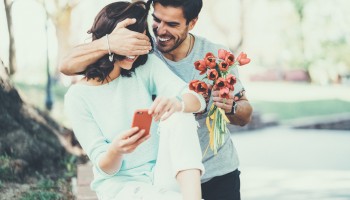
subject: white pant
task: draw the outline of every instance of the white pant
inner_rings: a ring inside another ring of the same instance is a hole
[[[119,200],[181,200],[182,196],[179,191],[179,187],[176,180],[176,176],[178,172],[189,169],[200,169],[204,174],[204,167],[202,163],[202,156],[197,131],[197,123],[193,115],[188,113],[175,113],[169,118],[159,124],[160,140],[157,161],[154,172],[154,183],[153,185],[145,183],[135,182],[129,182],[118,194],[114,199]]]

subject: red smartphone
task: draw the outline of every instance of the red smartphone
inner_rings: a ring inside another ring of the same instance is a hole
[[[148,109],[138,109],[140,110],[136,110],[134,113],[132,124],[132,127],[139,127],[140,130],[143,129],[145,130],[145,134],[143,135],[147,135],[150,134],[150,129],[152,121],[152,115],[149,115],[148,113]]]

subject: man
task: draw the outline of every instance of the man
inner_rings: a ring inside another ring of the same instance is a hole
[[[202,7],[202,0],[153,0],[153,21],[152,28],[155,36],[154,40],[156,47],[154,51],[160,59],[164,61],[175,74],[185,81],[189,82],[194,79],[200,79],[199,71],[195,70],[193,63],[203,58],[207,52],[212,52],[216,54],[218,50],[225,47],[215,44],[201,37],[189,33],[194,27],[198,19],[198,15]],[[225,142],[216,155],[210,150],[206,151],[209,143],[209,137],[207,128],[205,124],[205,118],[207,113],[198,114],[196,118],[200,126],[198,130],[202,151],[204,156],[203,161],[206,172],[202,178],[202,195],[205,200],[235,200],[240,199],[240,182],[238,166],[238,156],[229,134],[225,134]],[[148,53],[151,49],[150,40],[144,35],[129,31],[125,27],[136,22],[132,19],[127,19],[119,24],[109,37],[104,37],[93,42],[75,47],[71,53],[64,59],[60,66],[61,72],[68,75],[72,75],[85,70],[86,66],[94,62],[101,57],[108,54],[108,47],[105,41],[109,41],[110,50],[116,54],[132,56]],[[217,106],[225,110],[229,119],[231,124],[243,126],[251,120],[252,108],[243,92],[243,88],[239,80],[235,86],[235,90],[231,95],[229,100],[225,101],[219,97],[218,91],[212,91],[210,101],[208,107],[213,103]],[[231,73],[235,74],[238,78],[238,72],[236,68]],[[239,96],[238,100],[235,96]]]

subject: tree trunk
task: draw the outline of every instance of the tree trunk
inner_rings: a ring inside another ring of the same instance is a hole
[[[77,147],[73,147],[73,136],[72,132],[59,125],[51,117],[34,107],[25,103],[21,98],[18,92],[13,86],[10,81],[7,73],[1,60],[0,65],[0,153],[0,166],[2,166],[0,172],[0,180],[19,180],[24,175],[29,176],[37,174],[31,172],[38,172],[47,175],[59,175],[61,171],[65,170],[64,161],[69,154],[67,152],[81,155],[81,149]],[[4,169],[7,165],[7,171]]]
[[[11,10],[13,2],[12,0],[4,0],[5,11],[6,15],[8,32],[9,36],[9,71],[10,75],[13,75],[16,71],[17,66],[16,65],[16,60],[15,43],[14,36],[12,18],[12,12]]]

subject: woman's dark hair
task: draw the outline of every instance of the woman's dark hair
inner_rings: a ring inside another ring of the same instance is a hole
[[[150,34],[148,30],[147,19],[150,3],[147,3],[140,1],[134,3],[126,2],[120,2],[112,3],[104,7],[97,15],[94,21],[92,28],[87,32],[92,34],[92,41],[103,37],[107,34],[111,33],[117,25],[120,22],[128,18],[136,18],[136,23],[126,27],[130,30],[142,33],[146,30],[146,34],[150,39],[153,50],[153,43]],[[113,62],[110,62],[108,54],[106,54],[96,62],[88,66],[86,70],[82,72],[88,79],[96,78],[100,82],[104,81],[107,78],[114,67],[114,62],[118,60],[123,60],[125,56],[118,55],[114,55]],[[132,68],[129,70],[121,69],[121,75],[123,76],[130,77],[137,67],[144,64],[147,61],[148,55],[146,54],[138,57],[133,64]]]

